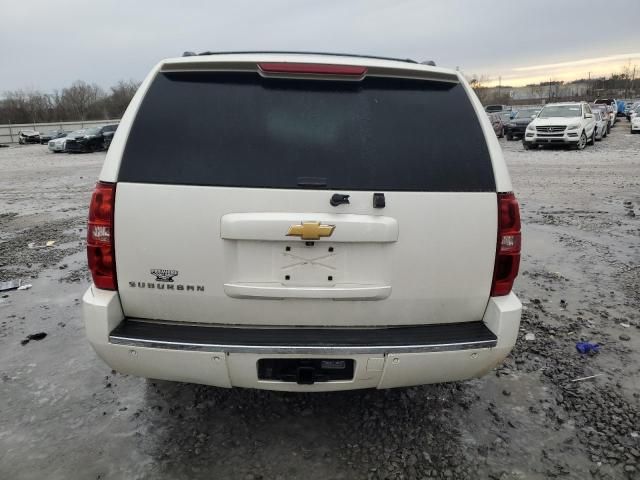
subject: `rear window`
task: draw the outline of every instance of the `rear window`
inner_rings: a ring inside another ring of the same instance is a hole
[[[366,78],[360,82],[312,81],[264,78],[255,73],[197,73],[160,73],[154,80],[141,105],[125,146],[118,180],[128,182],[267,188],[318,188],[348,190],[470,191],[495,191],[492,165],[478,118],[462,86],[422,81],[378,78]]]

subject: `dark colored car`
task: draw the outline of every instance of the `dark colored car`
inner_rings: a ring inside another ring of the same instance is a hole
[[[494,131],[497,137],[500,138],[504,137],[504,126],[501,115],[497,113],[487,113],[488,117],[490,121]]]
[[[527,126],[532,120],[540,112],[541,108],[524,108],[517,111],[512,119],[505,124],[505,133],[507,140],[512,140],[516,137],[523,137]]]
[[[112,124],[114,125],[110,125],[103,127],[104,145],[104,149],[108,149],[119,124]]]
[[[65,131],[61,130],[51,130],[40,134],[40,143],[42,144],[46,144],[51,140],[53,140],[59,138],[66,137],[70,132]]]
[[[118,125],[109,125],[101,127],[96,127],[77,131],[67,136],[66,147],[66,152],[82,152],[84,153],[105,150],[109,145],[116,129]]]
[[[34,130],[23,130],[19,132],[18,137],[19,144],[26,144],[30,143],[35,144],[40,143],[40,133]]]

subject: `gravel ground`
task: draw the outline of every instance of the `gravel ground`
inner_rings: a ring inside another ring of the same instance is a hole
[[[321,394],[288,394],[148,381],[112,372],[98,360],[85,340],[80,314],[80,298],[89,281],[84,262],[83,245],[86,205],[105,154],[67,155],[49,153],[41,146],[17,146],[0,150],[0,281],[19,278],[33,285],[29,290],[0,293],[0,478],[41,479],[195,478],[284,479],[453,479],[640,478],[640,219],[640,135],[630,136],[627,122],[622,120],[607,139],[581,152],[561,150],[523,151],[520,142],[501,141],[522,207],[524,226],[524,254],[516,290],[525,305],[519,343],[504,365],[482,379],[405,389]],[[578,355],[574,344],[582,339],[601,343],[599,354]],[[55,239],[54,246],[29,250],[28,243],[42,244]],[[30,335],[42,332],[47,337],[22,344]]]

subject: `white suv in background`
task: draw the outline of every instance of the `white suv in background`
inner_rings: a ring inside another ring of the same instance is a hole
[[[553,103],[545,105],[536,118],[527,127],[523,141],[525,149],[535,148],[539,145],[569,145],[581,150],[588,144],[594,144],[596,132],[596,123],[589,105],[585,102],[571,102],[569,103]]]
[[[640,106],[638,106],[634,112],[636,114],[632,116],[630,118],[631,127],[630,128],[631,133],[640,133]]]

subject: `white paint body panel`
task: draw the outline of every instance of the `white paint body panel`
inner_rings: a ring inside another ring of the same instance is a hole
[[[375,215],[334,214],[325,212],[312,213],[285,213],[275,212],[239,213],[223,215],[221,219],[221,238],[228,240],[246,240],[283,241],[283,232],[287,232],[290,226],[306,222],[312,222],[322,218],[322,224],[328,224],[336,227],[335,231],[331,236],[331,242],[394,242],[398,240],[398,224],[395,219],[385,216]],[[292,195],[300,194],[295,191],[288,194]]]
[[[115,224],[116,263],[120,295],[125,315],[133,317],[202,323],[258,325],[305,325],[326,326],[401,325],[474,321],[482,318],[488,300],[493,271],[497,225],[497,202],[495,193],[443,193],[387,192],[385,209],[373,209],[371,192],[349,192],[351,205],[329,207],[330,192],[325,191],[229,188],[118,183],[116,195]],[[275,293],[271,298],[237,299],[225,284],[245,286],[353,289],[360,287],[390,287],[390,292],[352,301],[338,301],[331,298],[346,298],[343,291],[332,297],[329,292],[305,297]],[[303,240],[286,236],[290,224],[282,218],[298,219],[295,223],[310,219],[337,225],[334,236],[316,241],[313,247],[306,247]],[[204,286],[204,291],[159,290],[150,269],[178,270],[174,284]],[[246,235],[236,222],[223,233],[221,225],[229,225],[228,218],[263,219],[255,239],[246,240]],[[368,237],[355,233],[354,223],[385,227]],[[306,259],[306,263],[289,257],[291,253]]]

